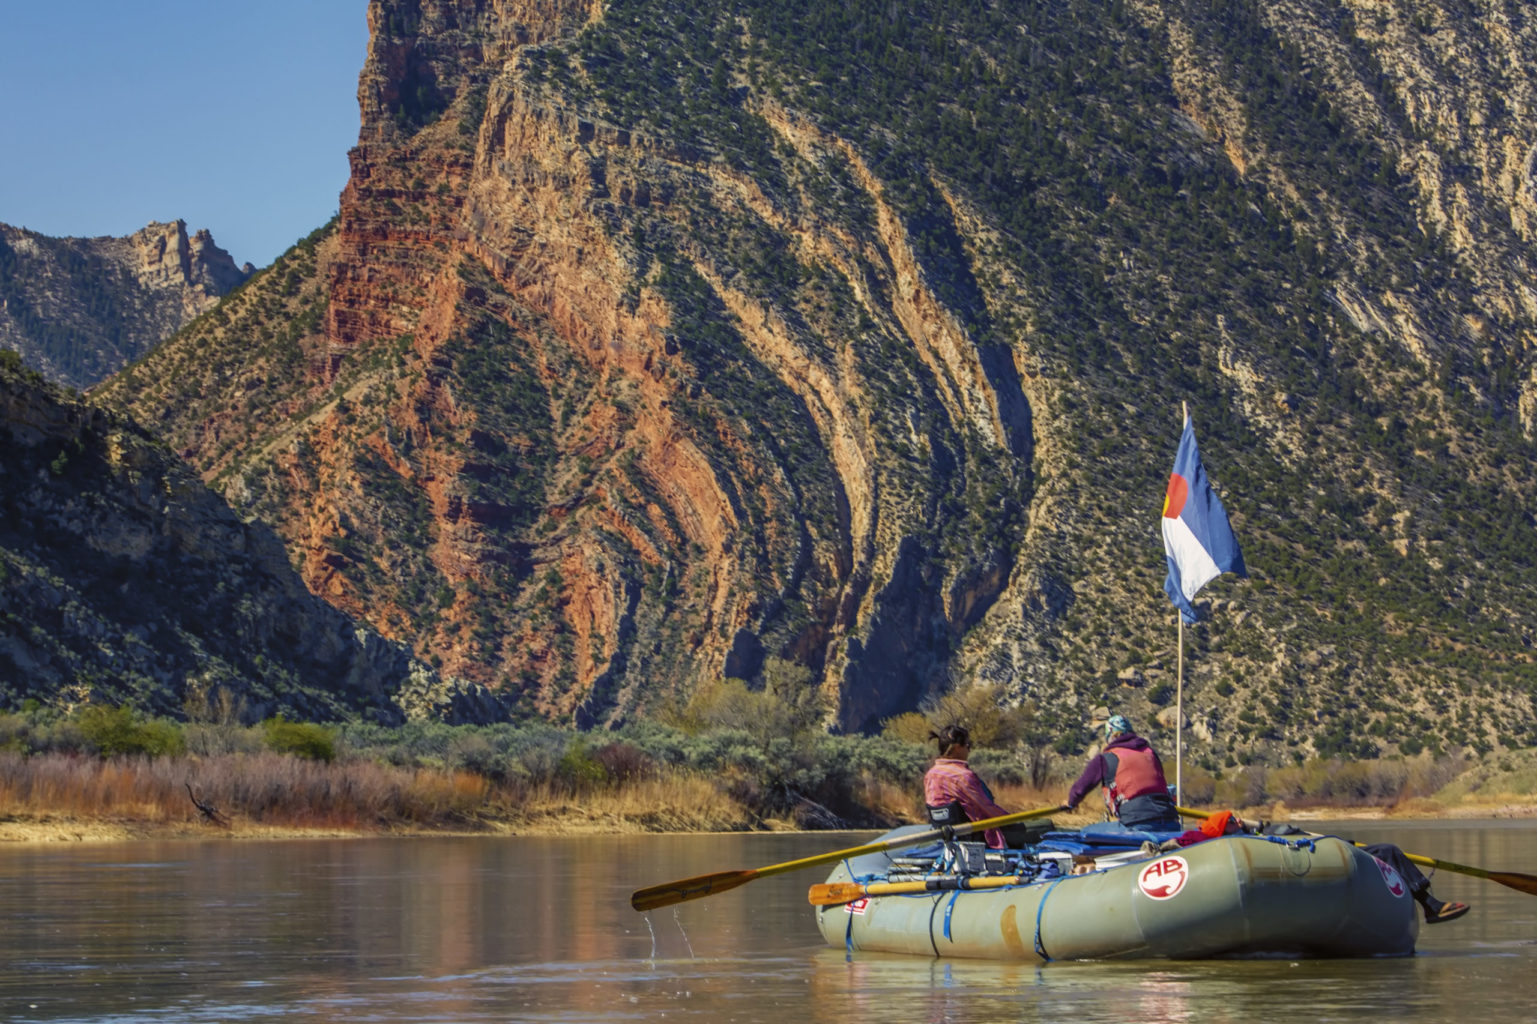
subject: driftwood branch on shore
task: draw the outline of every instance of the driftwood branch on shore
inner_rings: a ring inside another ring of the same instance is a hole
[[[204,820],[218,826],[226,828],[230,827],[229,821],[220,814],[216,808],[211,805],[205,804],[199,801],[189,782],[185,784],[191,800],[200,812]]]

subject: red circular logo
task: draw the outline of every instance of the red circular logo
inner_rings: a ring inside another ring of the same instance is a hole
[[[1138,885],[1143,893],[1155,900],[1164,900],[1172,898],[1180,892],[1189,879],[1189,865],[1181,856],[1168,856],[1152,861],[1144,867],[1138,877]]]

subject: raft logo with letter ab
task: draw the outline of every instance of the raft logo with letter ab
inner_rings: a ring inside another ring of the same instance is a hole
[[[1138,885],[1143,893],[1155,900],[1167,900],[1178,894],[1189,879],[1189,866],[1185,859],[1179,856],[1168,856],[1153,861],[1144,867],[1138,877]]]

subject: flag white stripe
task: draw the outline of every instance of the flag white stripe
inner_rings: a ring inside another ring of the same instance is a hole
[[[1220,575],[1221,571],[1209,553],[1193,533],[1183,519],[1164,517],[1162,521],[1162,530],[1166,551],[1173,559],[1178,571],[1178,581],[1182,592],[1188,601],[1208,582]]]

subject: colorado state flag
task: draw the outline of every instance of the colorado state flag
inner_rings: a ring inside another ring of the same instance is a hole
[[[1168,567],[1164,588],[1186,623],[1194,623],[1197,617],[1191,601],[1200,588],[1223,572],[1231,572],[1242,577],[1247,575],[1242,555],[1220,500],[1210,486],[1201,462],[1191,420],[1187,413],[1163,508],[1162,529]]]

